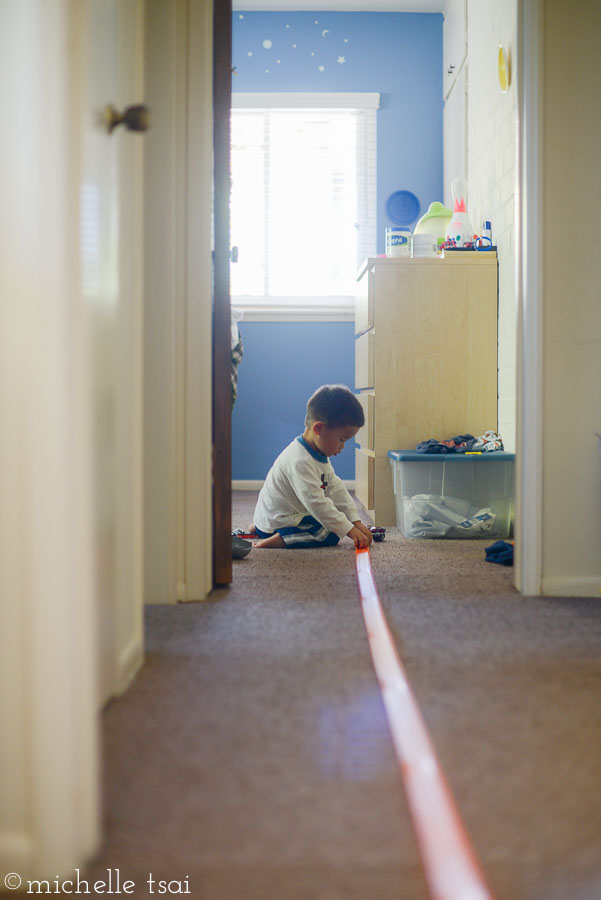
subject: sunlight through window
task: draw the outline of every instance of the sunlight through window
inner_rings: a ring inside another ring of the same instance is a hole
[[[231,289],[237,303],[278,301],[323,298],[347,298],[353,295],[357,269],[366,255],[375,253],[375,109],[304,106],[274,108],[267,106],[232,109],[232,158],[231,243],[239,247],[239,260],[231,269]]]

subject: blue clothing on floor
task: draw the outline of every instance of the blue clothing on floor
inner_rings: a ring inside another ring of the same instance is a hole
[[[507,566],[512,566],[514,561],[514,549],[513,545],[507,542],[500,540],[485,548],[486,561],[496,563]]]

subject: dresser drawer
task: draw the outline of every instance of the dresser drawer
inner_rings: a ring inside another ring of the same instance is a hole
[[[355,334],[361,334],[374,326],[374,275],[373,271],[368,271],[362,278],[359,284],[359,288],[355,298]]]
[[[368,332],[356,340],[355,345],[355,386],[357,389],[370,388],[374,386],[374,358],[373,354],[374,336],[374,332]]]
[[[374,505],[374,471],[375,459],[373,455],[362,449],[356,449],[355,454],[355,493],[357,498],[367,510],[373,509]]]
[[[375,394],[368,392],[363,392],[356,397],[362,405],[365,418],[365,423],[363,427],[359,429],[355,437],[356,442],[363,447],[372,450],[374,449],[374,424]]]

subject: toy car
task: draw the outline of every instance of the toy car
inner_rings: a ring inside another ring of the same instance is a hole
[[[386,529],[382,527],[373,526],[369,528],[369,529],[373,536],[373,540],[376,542],[380,542],[384,541],[386,533]]]

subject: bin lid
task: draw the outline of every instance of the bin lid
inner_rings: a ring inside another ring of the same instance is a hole
[[[388,450],[388,457],[393,460],[401,462],[439,461],[450,462],[468,462],[476,460],[481,461],[511,461],[515,459],[515,453],[497,450],[478,453],[475,451],[471,453],[456,452],[444,453],[423,453],[416,450],[400,449],[402,450]]]

